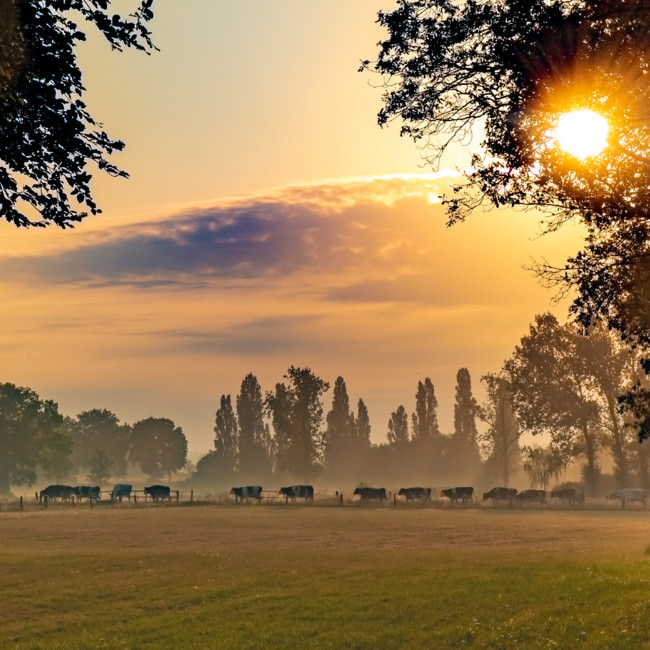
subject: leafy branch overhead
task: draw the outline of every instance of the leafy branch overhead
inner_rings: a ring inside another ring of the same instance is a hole
[[[76,54],[76,45],[87,38],[85,31],[89,26],[98,29],[114,50],[133,48],[149,54],[156,49],[147,26],[153,17],[152,0],[142,0],[126,18],[109,13],[110,0],[0,0],[0,159],[0,214],[6,220],[18,226],[44,226],[53,223],[65,229],[89,215],[101,212],[92,196],[90,184],[94,167],[116,177],[128,177],[127,173],[108,161],[110,154],[123,149],[124,143],[109,136],[89,111],[84,100],[84,85]]]
[[[575,297],[571,311],[586,329],[600,319],[619,332],[626,342],[644,349],[650,348],[650,151],[650,4],[618,0],[398,0],[396,9],[379,13],[378,22],[388,31],[374,62],[365,61],[361,67],[383,76],[384,84],[383,106],[378,117],[380,125],[396,119],[402,122],[402,134],[412,138],[423,147],[428,161],[435,166],[452,142],[464,144],[473,136],[484,134],[461,184],[445,200],[450,224],[463,220],[480,204],[541,210],[547,230],[553,230],[572,220],[585,226],[585,245],[560,268],[541,263],[537,269],[543,281]],[[597,113],[608,123],[607,144],[601,152],[581,160],[559,146],[553,135],[563,115],[574,110]],[[650,370],[650,352],[644,362]]]

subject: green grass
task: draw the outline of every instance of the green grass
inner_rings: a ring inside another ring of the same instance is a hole
[[[650,648],[650,513],[636,512],[358,508],[201,506],[191,507],[53,510],[0,514],[0,594],[0,648],[459,648]]]

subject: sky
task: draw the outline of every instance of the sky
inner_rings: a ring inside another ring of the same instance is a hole
[[[353,406],[361,397],[369,408],[373,442],[385,442],[388,418],[401,403],[412,413],[418,381],[433,379],[442,431],[452,433],[455,376],[461,366],[470,369],[475,394],[482,399],[480,376],[499,370],[538,312],[551,310],[563,318],[568,304],[557,304],[526,267],[539,259],[558,264],[580,247],[580,232],[569,228],[540,238],[539,214],[508,211],[478,211],[465,223],[447,229],[441,200],[470,158],[467,151],[457,146],[436,172],[427,166],[414,143],[399,136],[399,123],[380,129],[375,118],[381,104],[381,80],[357,71],[361,60],[374,58],[382,32],[375,22],[377,11],[394,6],[389,0],[236,0],[156,0],[151,28],[159,51],[149,56],[136,52],[114,53],[95,35],[79,51],[90,109],[111,135],[126,141],[126,149],[112,158],[132,175],[127,181],[96,174],[92,189],[103,213],[70,230],[22,230],[0,223],[0,286],[5,304],[0,333],[1,380],[32,388],[43,398],[56,401],[62,413],[72,416],[90,408],[108,408],[127,424],[150,416],[171,418],[186,433],[191,454],[198,456],[212,448],[214,417],[221,394],[237,395],[244,375],[255,373],[264,390],[271,390],[291,366],[307,366],[331,384],[343,375]],[[136,0],[121,0],[111,5],[126,14]],[[325,396],[325,410],[331,407],[331,390]]]

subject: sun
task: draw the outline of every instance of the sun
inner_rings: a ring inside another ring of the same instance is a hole
[[[585,159],[589,157],[598,155],[607,145],[607,139],[609,127],[607,120],[601,115],[591,110],[578,110],[565,113],[560,116],[555,131],[555,138],[562,149],[579,159]]]

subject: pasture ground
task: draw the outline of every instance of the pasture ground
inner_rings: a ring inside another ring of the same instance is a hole
[[[0,513],[0,591],[2,595],[0,648],[175,648],[259,649],[326,648],[650,648],[650,511],[555,510],[486,508],[456,509],[368,507],[163,505],[144,508],[50,508],[46,510]]]

